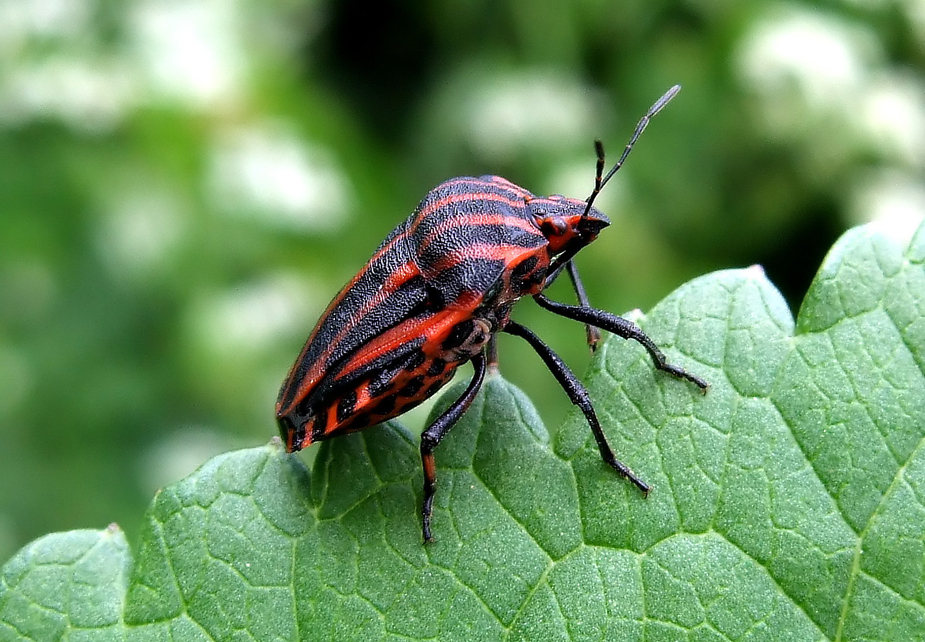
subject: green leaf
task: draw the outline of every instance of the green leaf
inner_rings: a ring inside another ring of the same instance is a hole
[[[647,500],[603,463],[583,417],[575,411],[553,442],[528,398],[498,375],[490,376],[472,407],[437,450],[439,481],[433,525],[438,542],[424,546],[420,534],[421,473],[416,436],[395,423],[321,444],[311,475],[277,444],[220,456],[154,498],[133,561],[118,528],[50,535],[27,546],[3,566],[0,576],[0,639],[167,639],[582,639],[921,639],[925,624],[925,225],[908,238],[891,239],[870,226],[851,230],[832,250],[813,283],[795,324],[781,297],[758,268],[714,273],[681,287],[639,322],[676,362],[711,381],[708,395],[655,371],[641,347],[611,338],[595,356],[586,382],[617,455],[654,487]],[[441,408],[461,392],[459,385],[445,394]]]
[[[37,640],[67,639],[72,640],[122,640],[122,607],[132,561],[123,533],[115,524],[101,531],[82,530],[51,534],[34,541],[21,550],[4,565],[0,577],[0,640],[32,639]]]

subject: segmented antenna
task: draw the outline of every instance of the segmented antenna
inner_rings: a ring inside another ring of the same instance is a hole
[[[639,121],[631,137],[619,159],[606,175],[602,177],[605,157],[603,145],[600,140],[595,140],[595,148],[597,156],[594,190],[586,200],[587,205],[582,217],[588,215],[595,199],[609,180],[622,166],[640,136],[646,128],[653,117],[667,105],[681,89],[681,85],[674,85],[654,103]]]

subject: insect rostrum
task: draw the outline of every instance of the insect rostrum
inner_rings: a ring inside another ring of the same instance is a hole
[[[597,194],[623,163],[648,122],[681,89],[676,85],[658,100],[641,119],[617,163],[603,176],[604,152],[598,141],[594,190],[586,200],[538,196],[498,176],[461,177],[448,180],[429,192],[410,216],[390,233],[367,263],[333,299],[312,332],[280,390],[276,410],[280,431],[290,452],[331,437],[357,431],[395,417],[435,394],[465,362],[472,362],[475,372],[465,392],[422,433],[420,449],[424,474],[423,537],[431,541],[430,521],[436,481],[433,451],[471,403],[482,384],[495,335],[503,331],[527,340],[572,400],[583,411],[605,461],[646,494],[650,488],[616,458],[597,419],[587,391],[560,357],[529,329],[510,319],[512,306],[522,297],[532,296],[543,309],[587,324],[589,345],[595,346],[598,328],[641,343],[650,354],[656,368],[706,390],[707,382],[668,362],[653,341],[632,322],[589,306],[573,257],[611,223],[605,215],[592,206]],[[565,269],[580,301],[578,306],[550,301],[542,293]]]

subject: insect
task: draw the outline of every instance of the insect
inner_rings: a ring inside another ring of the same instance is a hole
[[[472,402],[484,380],[487,365],[493,361],[495,337],[500,331],[523,338],[536,352],[589,423],[603,460],[647,495],[650,487],[617,459],[604,434],[585,388],[560,357],[533,332],[510,318],[512,307],[521,297],[530,296],[545,310],[585,324],[592,350],[599,339],[598,328],[642,344],[658,369],[707,390],[706,381],[669,362],[653,341],[635,323],[590,306],[573,258],[611,222],[592,205],[603,187],[620,168],[651,119],[680,91],[677,84],[662,96],[640,120],[617,163],[604,175],[604,151],[600,140],[596,142],[597,161],[593,191],[585,201],[558,196],[539,197],[499,176],[453,178],[430,190],[411,215],[388,235],[367,263],[332,300],[309,337],[280,390],[275,413],[288,452],[300,450],[317,441],[360,430],[399,415],[435,394],[465,362],[471,362],[475,371],[464,393],[421,434],[420,448],[423,470],[423,539],[431,542],[431,515],[436,486],[434,450]],[[579,306],[552,301],[542,293],[565,271],[571,279]]]

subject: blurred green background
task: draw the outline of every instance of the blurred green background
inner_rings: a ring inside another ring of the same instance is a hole
[[[326,302],[434,184],[454,175],[498,173],[535,192],[585,197],[592,185],[596,136],[616,155],[646,108],[674,82],[685,88],[645,133],[630,161],[597,202],[615,223],[578,258],[593,303],[615,312],[649,307],[684,281],[710,270],[761,263],[795,308],[827,248],[846,227],[875,218],[900,226],[925,210],[925,78],[925,2],[918,0],[807,3],[631,0],[438,2],[255,0],[0,0],[0,559],[43,532],[119,523],[134,537],[147,502],[158,487],[186,474],[212,454],[265,442],[277,432],[272,416],[277,388]],[[570,406],[536,356],[512,337],[500,344],[503,373],[530,393],[553,429]],[[542,313],[528,300],[514,314],[555,346],[579,373],[588,363],[581,326]],[[423,410],[405,418],[415,432],[423,427]],[[564,282],[551,293],[561,300],[573,299]]]

